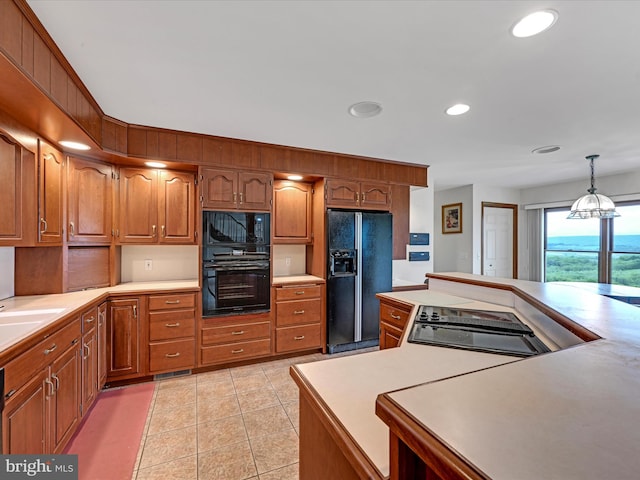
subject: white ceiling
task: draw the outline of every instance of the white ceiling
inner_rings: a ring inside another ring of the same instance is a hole
[[[596,163],[596,176],[640,170],[640,1],[278,1],[28,0],[37,15],[107,115],[130,123],[430,165],[429,181],[438,190],[472,183],[521,188],[584,178],[587,187],[588,163],[584,156],[595,153],[602,156]],[[519,18],[542,7],[559,11],[557,24],[539,36],[521,39],[510,36],[509,29]],[[379,117],[359,119],[347,115],[349,105],[366,99],[382,103],[384,110]],[[471,105],[468,115],[447,117],[443,110],[458,101]],[[531,154],[533,148],[559,144],[563,149],[548,155]]]

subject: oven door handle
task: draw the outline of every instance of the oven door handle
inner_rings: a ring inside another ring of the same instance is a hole
[[[210,270],[223,272],[244,271],[264,271],[268,270],[268,266],[261,265],[231,266],[209,266],[205,265],[204,268],[206,270]]]

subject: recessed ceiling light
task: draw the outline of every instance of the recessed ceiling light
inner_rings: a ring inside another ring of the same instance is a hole
[[[146,161],[148,162],[145,162],[145,165],[152,168],[166,168],[166,164],[161,162],[150,161]]]
[[[552,153],[559,150],[561,147],[557,145],[551,145],[547,146],[539,147],[535,149],[530,153],[543,154]]]
[[[556,21],[558,17],[558,13],[554,10],[549,9],[532,13],[523,18],[512,27],[511,32],[515,37],[522,38],[533,36],[546,30],[552,26]]]
[[[349,114],[355,117],[362,118],[372,117],[378,115],[382,112],[382,108],[381,104],[371,101],[364,101],[351,105],[349,108]]]
[[[288,181],[289,180],[296,181],[302,180],[303,177],[300,175],[291,175],[287,176]]]
[[[469,105],[463,104],[456,104],[446,109],[445,113],[452,116],[464,114],[470,110],[470,109]]]
[[[72,141],[68,141],[64,140],[59,142],[61,146],[68,148],[78,150],[84,150],[82,151],[90,150],[90,146],[87,145],[82,143]]]

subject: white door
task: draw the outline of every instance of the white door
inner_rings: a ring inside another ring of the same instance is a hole
[[[505,278],[513,278],[513,210],[509,208],[483,207],[483,274],[489,276],[493,276]]]

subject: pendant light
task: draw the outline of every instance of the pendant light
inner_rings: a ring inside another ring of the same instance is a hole
[[[621,216],[616,212],[614,203],[611,199],[604,195],[595,193],[597,189],[595,188],[594,179],[594,161],[600,155],[590,155],[585,158],[590,161],[591,177],[591,187],[586,191],[590,192],[576,200],[571,207],[571,211],[567,218],[572,219],[605,218],[611,218]]]

